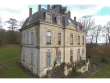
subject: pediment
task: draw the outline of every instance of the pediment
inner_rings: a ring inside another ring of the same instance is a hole
[[[69,24],[66,28],[70,29],[77,30],[77,27],[73,24]]]

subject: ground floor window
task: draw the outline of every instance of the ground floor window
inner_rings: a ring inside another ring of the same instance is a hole
[[[70,62],[73,62],[73,50],[70,50]]]
[[[82,50],[82,55],[84,58],[84,47]]]
[[[23,61],[25,61],[25,50],[23,50]]]
[[[34,65],[34,53],[32,49],[31,52],[31,65]]]
[[[80,49],[78,49],[77,60],[80,60]]]
[[[59,49],[57,53],[57,59],[56,57],[57,64],[60,64],[61,62],[61,51]]]
[[[52,66],[51,65],[51,52],[46,52],[46,67]]]

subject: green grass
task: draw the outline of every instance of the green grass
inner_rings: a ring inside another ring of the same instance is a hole
[[[93,57],[89,60],[95,62],[101,66],[101,68],[96,74],[91,77],[93,78],[110,78],[110,63],[101,62],[100,58],[98,57],[93,58],[95,57]]]
[[[14,62],[13,64],[11,64],[6,67],[2,69],[0,69],[0,78],[25,78],[30,77],[28,75],[24,73],[22,69],[18,67]]]
[[[26,74],[22,69],[22,68],[19,67],[16,63],[16,59],[18,59],[19,61],[20,57],[20,46],[18,45],[2,45],[4,46],[0,47],[0,67],[2,67],[2,65],[8,65],[2,68],[0,68],[0,78],[26,78],[30,76]]]
[[[21,58],[20,57],[20,47],[17,45],[6,45],[0,48],[0,64],[3,63],[13,60]]]

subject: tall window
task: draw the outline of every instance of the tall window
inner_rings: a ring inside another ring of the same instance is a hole
[[[34,65],[34,53],[32,49],[31,52],[31,65]]]
[[[84,56],[84,47],[82,50],[82,56]]]
[[[73,62],[73,50],[70,50],[70,62]]]
[[[48,22],[51,22],[51,17],[52,19],[51,14],[47,14],[47,17],[46,18]]]
[[[25,44],[25,34],[23,34],[22,41],[23,44]]]
[[[82,38],[82,45],[84,45],[84,35]]]
[[[78,36],[78,45],[80,45],[80,36]]]
[[[25,61],[25,50],[23,50],[23,61]]]
[[[61,62],[61,52],[62,51],[58,50],[57,55],[57,64],[60,64]]]
[[[46,52],[46,67],[50,67],[51,65],[51,52]]]
[[[34,32],[31,32],[31,43],[33,46],[34,42]]]
[[[73,44],[73,35],[71,33],[70,38],[70,44]]]
[[[47,36],[46,41],[47,44],[51,44],[51,32],[49,30],[46,35]]]
[[[29,44],[29,33],[27,33],[26,38],[26,44]]]
[[[77,60],[80,60],[80,49],[78,49]]]
[[[58,33],[58,44],[61,44],[61,33]]]

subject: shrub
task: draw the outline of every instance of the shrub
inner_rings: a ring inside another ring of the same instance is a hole
[[[108,59],[105,57],[101,57],[101,61],[104,62],[108,62]]]
[[[81,73],[76,71],[76,67],[72,67],[72,71],[70,71],[68,72],[68,76],[66,77],[74,77],[75,78],[81,75]]]
[[[63,62],[62,61],[61,66],[64,66],[65,64],[65,62]]]
[[[53,69],[55,67],[57,63],[55,59],[54,61],[54,64]]]

